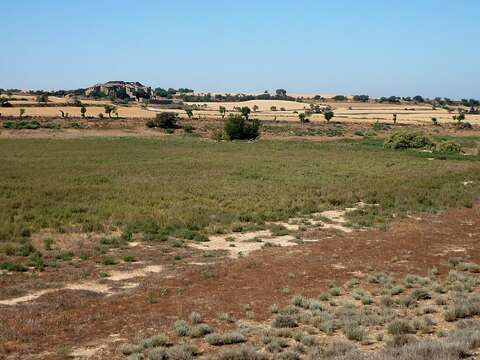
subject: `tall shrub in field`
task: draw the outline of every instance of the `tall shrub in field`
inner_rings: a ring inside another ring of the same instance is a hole
[[[149,120],[146,124],[147,127],[152,128],[173,129],[177,128],[177,126],[178,114],[173,112],[163,112],[156,114],[156,115],[155,119]]]
[[[333,111],[328,110],[324,112],[324,117],[328,124],[330,121],[334,116],[334,115]]]
[[[260,127],[260,122],[257,120],[250,121],[245,119],[243,116],[236,114],[230,114],[225,121],[224,129],[226,134],[230,140],[249,140],[258,138],[260,133],[259,129]]]

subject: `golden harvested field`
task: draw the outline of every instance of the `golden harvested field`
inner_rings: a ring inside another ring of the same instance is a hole
[[[321,105],[329,105],[335,113],[334,121],[339,122],[372,123],[377,121],[382,122],[393,122],[393,115],[397,113],[397,121],[401,124],[418,124],[431,123],[433,118],[437,118],[439,123],[451,123],[453,114],[441,108],[434,109],[429,105],[392,104],[348,102],[335,102],[329,101]],[[272,100],[253,100],[241,102],[199,102],[185,103],[188,105],[202,108],[194,111],[194,116],[199,119],[212,118],[220,118],[219,107],[224,106],[231,113],[237,107],[247,106],[252,110],[251,117],[261,120],[276,121],[298,121],[298,114],[310,108],[310,104],[292,101]],[[69,114],[69,117],[80,117],[80,108],[76,106],[31,106],[37,104],[35,96],[27,95],[13,95],[12,97],[20,100],[11,100],[13,108],[0,108],[0,114],[4,116],[18,116],[23,105],[27,116],[52,117],[61,117],[61,111]],[[163,108],[157,108],[153,105],[147,108],[143,108],[136,104],[128,106],[117,106],[119,116],[123,118],[153,118],[158,111],[170,111],[179,113],[182,117],[186,115],[184,110]],[[104,105],[111,103],[106,100],[80,100],[87,105],[87,116],[96,117],[102,112],[105,117]],[[60,104],[68,102],[67,98],[50,96],[48,101],[52,104]],[[474,124],[480,124],[480,115],[472,115],[466,114],[466,120]],[[323,114],[314,114],[309,117],[311,122],[324,122]],[[258,107],[258,111],[253,111],[254,106]],[[272,112],[272,107],[277,108]]]

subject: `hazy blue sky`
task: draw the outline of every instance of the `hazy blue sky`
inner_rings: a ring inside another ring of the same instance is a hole
[[[110,80],[139,81],[154,87],[190,87],[196,90],[260,91],[282,87],[292,92],[366,93],[373,96],[392,95],[412,95],[480,98],[480,1],[476,0],[344,0],[340,1],[306,0],[179,1],[129,0],[2,0],[0,6],[0,21],[1,27],[0,88],[45,89],[76,88]]]

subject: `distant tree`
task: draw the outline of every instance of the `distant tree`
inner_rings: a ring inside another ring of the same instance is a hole
[[[87,111],[86,107],[83,105],[81,105],[80,109],[81,117],[84,118],[85,118],[85,115]]]
[[[270,110],[273,111],[277,111],[277,107],[275,106],[271,106]]]
[[[185,88],[179,88],[178,91],[180,93],[194,93],[194,90],[193,89]]]
[[[155,96],[160,97],[168,97],[169,93],[165,89],[161,88],[156,88],[154,91]]]
[[[89,95],[92,97],[96,99],[103,98],[108,97],[106,96],[108,95],[103,92],[99,90],[97,90],[93,92]]]
[[[320,95],[315,95],[313,99],[317,101],[321,101],[325,99]]]
[[[219,109],[219,110],[220,115],[221,113],[222,119],[224,119],[226,112],[226,108],[224,106],[220,106]]]
[[[312,113],[320,114],[322,111],[322,110],[319,105],[310,104],[310,109]]]
[[[81,107],[82,105],[82,103],[80,99],[76,96],[74,96],[72,100],[72,102],[74,106],[78,106]]]
[[[24,113],[25,115],[26,110],[22,108],[20,109],[19,110],[19,116],[20,118],[23,117]]]
[[[436,117],[432,117],[431,119],[434,126],[437,126],[438,125],[438,121]]]
[[[257,106],[256,103],[253,107],[253,111],[256,112],[259,110],[258,104]]]
[[[192,109],[187,109],[185,110],[188,117],[190,120],[193,116],[193,112]]]
[[[303,127],[303,124],[309,122],[309,120],[306,113],[299,113],[298,116],[299,120]]]
[[[1,97],[0,98],[0,107],[12,107],[11,103],[9,102],[7,98]]]
[[[107,115],[108,113],[109,118],[111,118],[111,116],[112,112],[116,111],[117,108],[115,106],[108,104],[104,106],[104,110]]]
[[[284,89],[277,89],[276,92],[276,96],[279,97],[286,97],[287,93],[288,92]]]
[[[328,124],[330,121],[334,116],[334,112],[330,110],[328,110],[324,112],[324,116]]]
[[[137,101],[140,101],[140,99],[148,99],[150,98],[150,94],[145,91],[145,90],[140,88],[134,92],[134,95]]]
[[[423,103],[425,101],[423,97],[419,95],[413,97],[413,101],[420,103]]]
[[[244,116],[247,121],[249,118],[250,112],[251,114],[251,109],[249,107],[245,106],[240,108],[240,113],[241,111],[242,116]]]
[[[347,99],[347,97],[343,95],[337,95],[333,97],[333,100],[336,101],[346,101]]]
[[[354,95],[353,98],[354,101],[363,102],[368,102],[369,100],[369,95]]]
[[[463,113],[459,113],[461,114],[455,115],[452,117],[454,121],[458,121],[456,122],[461,123],[464,119],[465,121],[465,114]]]
[[[48,94],[46,93],[41,93],[43,94],[39,94],[36,98],[36,101],[39,103],[47,103],[49,98]]]
[[[121,88],[116,89],[114,93],[114,98],[116,99],[129,100],[130,98],[130,97],[127,93],[125,88],[121,87]]]
[[[177,126],[178,114],[174,112],[163,112],[156,114],[156,115],[155,119],[149,120],[146,124],[146,126],[152,128],[173,129],[177,128]]]
[[[393,122],[395,126],[397,122],[397,114],[393,114]]]

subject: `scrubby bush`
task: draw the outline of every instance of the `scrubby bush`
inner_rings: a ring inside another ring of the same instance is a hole
[[[469,130],[473,128],[472,124],[468,122],[462,121],[463,122],[458,122],[456,125],[457,129],[464,130]]]
[[[248,121],[244,117],[237,114],[230,114],[225,121],[224,129],[226,134],[230,140],[249,140],[258,138],[260,133],[260,122],[257,120]]]
[[[155,118],[156,119],[154,119],[147,121],[146,126],[150,128],[173,129],[177,128],[178,114],[173,112],[162,112],[158,114],[157,113]]]
[[[20,121],[7,121],[3,122],[3,127],[7,129],[37,129],[41,127],[40,123],[36,121],[29,121],[24,120]]]
[[[384,148],[399,149],[406,149],[413,148],[417,149],[422,148],[432,148],[434,145],[433,141],[427,136],[425,134],[418,132],[401,131],[399,132],[395,132],[391,134],[385,139],[384,144]]]
[[[456,142],[452,141],[445,141],[438,143],[436,147],[436,151],[442,153],[457,153],[457,154],[462,152],[462,148],[460,144]]]

